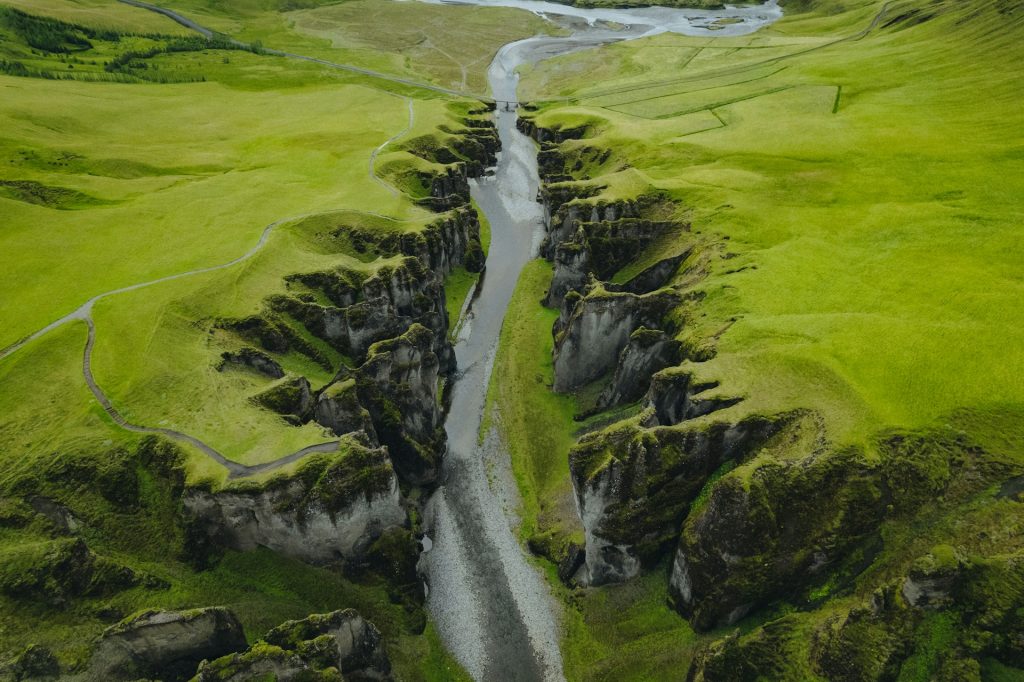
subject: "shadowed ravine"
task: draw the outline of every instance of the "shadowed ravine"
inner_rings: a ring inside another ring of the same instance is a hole
[[[455,350],[459,369],[446,422],[449,446],[442,468],[442,484],[427,502],[424,515],[426,535],[421,563],[429,591],[427,605],[449,650],[476,680],[563,680],[558,611],[543,575],[528,562],[516,534],[517,491],[508,456],[494,430],[480,443],[479,434],[490,376],[502,323],[522,268],[535,254],[544,233],[545,209],[537,202],[539,182],[535,144],[517,130],[515,110],[495,112],[502,148],[495,173],[473,184],[473,196],[490,221],[492,237],[485,276],[464,318]],[[536,37],[507,44],[496,55],[488,71],[491,97],[482,97],[352,66],[265,48],[266,54],[310,61],[372,77],[455,96],[515,103],[519,66],[587,48],[667,31],[699,36],[747,35],[782,16],[774,0],[759,7],[713,10],[635,9],[580,9],[534,0],[464,0],[463,4],[514,7],[535,11],[574,33],[564,37]],[[264,247],[279,221],[266,227],[256,246],[231,262],[167,276],[99,294],[58,320],[0,351],[0,360],[67,322],[83,321],[89,329],[82,370],[89,388],[115,423],[129,431],[160,434],[190,444],[229,469],[232,476],[244,476],[279,467],[311,453],[336,450],[337,442],[315,444],[266,464],[250,467],[231,461],[206,444],[183,432],[133,424],[121,415],[92,377],[91,359],[97,333],[92,316],[93,304],[104,298],[177,279],[228,268],[251,258]],[[124,3],[162,14],[209,38],[215,33],[178,13],[138,0],[120,0]],[[409,125],[378,147],[369,158],[369,176],[394,191],[374,174],[374,163],[380,150],[409,131],[413,122],[412,102],[408,99]],[[714,25],[715,20],[726,17],[740,20],[732,24]]]
[[[521,270],[535,253],[544,232],[545,209],[537,201],[540,183],[534,142],[516,129],[516,111],[498,110],[495,115],[503,149],[494,173],[475,183],[472,194],[491,224],[492,238],[484,279],[466,316],[455,348],[459,370],[447,419],[448,451],[443,462],[442,484],[428,502],[424,514],[427,537],[421,563],[428,586],[428,607],[448,648],[476,680],[563,680],[557,612],[543,575],[528,562],[516,535],[516,490],[507,453],[493,430],[481,443],[479,434],[489,380],[503,320]],[[570,10],[574,17],[549,16],[554,21],[575,32],[569,37],[534,37],[503,46],[488,70],[492,98],[515,103],[519,66],[590,47],[669,30],[696,35],[723,35],[703,27],[718,17],[741,17],[742,23],[728,25],[728,34],[749,33],[779,17],[774,1],[762,7],[720,11],[640,10],[582,10],[520,0],[480,0],[473,4],[520,7],[537,11]],[[602,19],[619,23],[616,29]]]

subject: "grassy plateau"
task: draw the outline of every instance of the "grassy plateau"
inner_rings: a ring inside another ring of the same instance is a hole
[[[165,277],[195,273],[101,299],[91,312],[96,328],[92,373],[120,414],[133,423],[187,432],[243,465],[264,463],[334,436],[314,423],[296,428],[252,399],[274,382],[254,371],[217,368],[221,352],[236,349],[240,340],[220,322],[260,314],[269,295],[288,293],[291,273],[341,269],[365,278],[398,262],[324,235],[339,228],[387,238],[421,231],[439,217],[399,189],[405,170],[440,167],[411,154],[401,144],[457,134],[462,115],[479,104],[318,64],[262,54],[258,46],[238,47],[219,37],[207,42],[165,17],[111,0],[0,1],[0,292],[0,347],[7,348],[101,294]],[[214,565],[196,567],[188,555],[188,539],[176,521],[180,483],[221,486],[228,471],[199,451],[186,447],[181,469],[168,480],[137,461],[142,436],[119,428],[90,393],[81,370],[87,325],[73,319],[0,360],[0,605],[0,662],[34,642],[49,647],[64,666],[84,659],[90,641],[108,625],[142,608],[189,608],[221,603],[237,612],[251,641],[284,620],[345,607],[355,607],[382,630],[401,679],[461,679],[430,624],[393,598],[383,580],[373,575],[344,576],[269,552],[225,552]],[[483,71],[500,44],[535,33],[540,21],[508,22],[509,12],[458,10],[480,34],[455,56],[441,55],[408,32],[426,30],[440,46],[451,41],[454,25],[440,21],[441,8],[373,2],[319,9],[318,4],[183,2],[169,5],[234,38],[467,90],[483,87]],[[16,596],[26,566],[42,565],[63,551],[49,528],[23,516],[24,499],[40,496],[70,505],[91,551],[152,578],[126,591],[54,601]],[[288,352],[278,358],[285,372],[309,378],[314,390],[328,383],[347,358],[299,325],[292,324],[308,353]],[[461,269],[453,274],[447,304],[457,314],[476,276]],[[398,33],[383,35],[376,21],[394,21]]]
[[[674,201],[690,231],[674,239],[658,240],[613,279],[622,282],[652,263],[693,245],[704,255],[699,267],[675,280],[699,304],[682,306],[670,316],[688,356],[682,367],[698,379],[719,383],[714,393],[743,399],[717,417],[732,420],[795,409],[815,411],[824,448],[855,447],[876,461],[879,434],[898,431],[965,438],[1016,468],[1024,464],[1024,280],[1021,276],[1024,181],[1022,81],[1010,67],[1023,56],[1024,12],[1013,2],[820,2],[786,2],[782,21],[744,38],[694,38],[666,34],[549,60],[523,70],[522,97],[539,107],[528,115],[544,129],[585,129],[584,137],[559,144],[560,153],[577,162],[572,177],[601,190],[591,201],[611,202],[657,193]],[[572,420],[589,402],[587,387],[574,398],[551,393],[550,325],[558,315],[539,306],[548,278],[539,268],[524,275],[512,310],[520,310],[503,335],[492,391],[526,500],[523,536],[547,548],[578,536],[576,512],[562,500],[571,486],[565,451],[588,426]],[[1004,531],[1021,523],[1020,506],[992,499],[990,492],[960,508],[934,501],[916,522],[886,522],[884,548],[852,589],[798,620],[804,635],[897,574],[938,541],[964,552],[1013,554],[1021,542]],[[580,625],[566,635],[567,674],[573,679],[651,679],[647,663],[671,655],[690,661],[695,634],[687,629],[668,637],[657,622],[623,622],[623,610],[599,607],[627,587],[566,592],[570,622]],[[916,652],[896,672],[900,679],[936,679],[942,655],[929,649],[921,629]],[[649,569],[661,578],[629,584],[636,600],[665,601],[666,565]],[[758,679],[819,679],[823,671],[800,666],[801,652]],[[739,625],[743,634],[795,608],[784,600]],[[1019,679],[1024,673],[989,659],[981,664],[985,679]],[[718,474],[725,480],[750,476],[750,466]],[[728,630],[698,637],[712,642]]]

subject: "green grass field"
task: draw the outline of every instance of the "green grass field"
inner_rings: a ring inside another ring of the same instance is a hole
[[[1020,82],[999,66],[1020,56],[1021,14],[942,3],[933,19],[918,26],[879,28],[860,40],[834,41],[864,30],[883,3],[858,3],[844,14],[795,14],[750,38],[710,40],[666,35],[548,61],[526,75],[525,86],[533,99],[575,93],[571,105],[551,105],[537,118],[542,125],[591,121],[597,135],[578,144],[609,147],[632,168],[599,175],[608,196],[630,195],[638,185],[666,190],[688,208],[696,232],[727,237],[728,260],[720,260],[702,287],[707,296],[699,320],[690,320],[688,334],[697,339],[711,337],[727,320],[736,319],[717,343],[717,357],[695,369],[723,382],[723,391],[746,397],[744,410],[812,406],[826,413],[835,440],[862,439],[882,427],[916,427],[957,421],[960,408],[1019,414],[1024,401],[1023,298],[1018,266],[1024,254],[1017,234],[1022,214]],[[694,53],[684,68],[657,55]]]
[[[709,275],[696,287],[706,298],[683,319],[680,337],[691,348],[711,349],[711,360],[686,364],[700,378],[722,382],[716,393],[744,398],[724,418],[806,407],[821,413],[829,444],[865,446],[869,454],[880,431],[895,429],[959,432],[1001,456],[1024,462],[1024,281],[1020,278],[1024,147],[1020,81],[1006,65],[1020,60],[1024,14],[1011,3],[835,2],[788,3],[786,18],[750,37],[711,39],[664,35],[557,58],[523,70],[524,98],[540,105],[536,123],[548,127],[589,125],[587,138],[563,144],[563,151],[592,147],[612,154],[579,170],[607,188],[596,199],[617,200],[660,190],[680,203],[694,231],[686,239],[711,253]],[[527,532],[558,533],[563,524],[533,499],[554,500],[570,483],[565,453],[580,427],[571,421],[572,400],[551,395],[547,342],[507,342],[534,316],[546,316],[533,333],[543,335],[554,316],[537,305],[547,283],[538,270],[528,270],[520,284],[521,314],[505,332],[497,366],[504,369],[496,400],[507,417],[502,422],[524,494]],[[1016,507],[980,501],[954,523],[939,507],[912,529],[891,524],[877,570],[894,577],[940,537],[979,554],[1012,550],[999,526],[1016,524]],[[623,680],[650,660],[687,650],[692,633],[656,639],[657,625],[638,625],[646,646],[616,643],[626,628],[619,612],[600,609],[591,590],[570,601],[567,652],[583,641],[601,642],[594,652],[618,646]],[[609,679],[608,664],[594,654],[566,658],[569,679]],[[643,265],[680,251],[679,241],[659,240],[616,280],[623,281]],[[928,679],[938,655],[921,649],[899,679]],[[632,588],[654,603],[666,597],[663,567]],[[819,624],[845,602],[838,602],[809,618]],[[981,546],[973,538],[992,533],[1004,540]],[[516,447],[520,443],[548,443],[552,447]]]
[[[75,25],[39,24],[0,13],[0,61],[24,65],[0,76],[0,214],[4,217],[0,238],[0,347],[7,347],[106,291],[230,262],[255,248],[268,225],[275,225],[263,248],[242,263],[103,298],[92,311],[97,331],[92,373],[118,410],[132,422],[187,432],[241,463],[258,464],[334,437],[313,424],[297,428],[250,400],[274,382],[251,371],[217,368],[220,352],[237,348],[241,340],[217,326],[217,320],[259,313],[267,296],[286,291],[286,274],[341,267],[369,274],[393,261],[348,249],[348,242],[324,240],[322,233],[341,224],[379,232],[414,232],[438,218],[388,186],[392,168],[421,163],[400,147],[403,141],[459,129],[459,118],[474,104],[328,67],[214,45],[186,45],[182,27],[151,12],[104,0],[10,1],[6,7]],[[18,498],[32,493],[73,500],[91,550],[172,586],[143,585],[114,595],[80,599],[60,618],[46,605],[0,596],[0,661],[32,642],[51,646],[65,665],[75,662],[107,624],[142,607],[187,608],[218,603],[237,611],[251,639],[287,618],[355,606],[382,629],[401,678],[431,680],[465,679],[431,627],[417,636],[417,616],[393,601],[382,581],[365,577],[349,579],[266,552],[228,553],[210,570],[198,572],[186,561],[173,493],[141,467],[136,506],[117,506],[74,477],[94,469],[107,476],[141,439],[115,425],[92,396],[82,375],[86,324],[73,320],[0,360],[0,554],[28,558],[49,550],[47,529],[17,524]],[[373,23],[349,23],[333,41],[292,33],[278,5],[223,9],[245,20],[232,28],[199,11],[196,18],[254,39],[282,37],[281,47],[342,61],[349,57],[422,80],[439,80],[452,65],[431,62],[423,50],[395,58],[392,45],[371,45]],[[500,12],[473,12],[472,23],[489,38],[465,43],[466,86],[482,86],[485,67],[498,44],[532,33],[536,21],[519,28]],[[279,358],[286,371],[304,375],[319,389],[345,359],[312,336],[306,339],[332,362],[330,370],[295,352]],[[227,472],[200,452],[188,451],[188,482],[222,482]],[[428,26],[438,40],[447,39],[436,8],[416,4],[402,16],[411,25]],[[461,272],[452,277],[448,305],[457,312],[474,277]],[[111,70],[109,64],[132,52],[152,51]],[[26,34],[44,42],[57,35],[53,50],[27,44]],[[370,153],[398,134],[371,165]]]

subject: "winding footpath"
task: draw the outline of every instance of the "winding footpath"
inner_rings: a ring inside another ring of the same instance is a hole
[[[400,131],[374,149],[370,156],[368,172],[370,179],[385,188],[388,192],[397,197],[400,193],[398,189],[378,176],[376,172],[375,166],[378,155],[388,146],[410,132],[415,123],[415,115],[414,106],[412,98],[403,97],[408,106],[408,122],[405,128]]]
[[[88,332],[83,358],[83,376],[88,387],[105,411],[118,426],[130,432],[161,435],[193,446],[228,470],[230,478],[249,476],[273,470],[285,466],[311,454],[337,452],[341,442],[336,440],[311,445],[271,461],[256,465],[245,465],[229,459],[214,448],[195,437],[177,430],[139,425],[128,421],[113,405],[110,399],[95,380],[92,370],[92,356],[96,340],[96,327],[92,316],[94,305],[100,300],[119,294],[134,291],[162,283],[229,268],[251,259],[266,245],[271,234],[278,226],[315,215],[320,213],[310,213],[283,219],[270,224],[263,231],[257,243],[246,253],[226,263],[192,270],[163,277],[98,294],[72,312],[0,351],[0,361],[12,355],[27,344],[72,321],[81,321],[86,324]],[[352,212],[400,222],[394,218],[376,213],[343,209]]]

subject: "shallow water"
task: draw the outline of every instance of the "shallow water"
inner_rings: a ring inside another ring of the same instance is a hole
[[[536,253],[544,232],[545,210],[537,201],[540,184],[535,144],[516,129],[517,112],[499,109],[494,116],[503,147],[493,174],[473,183],[473,196],[490,221],[492,237],[486,271],[477,296],[468,310],[455,347],[459,370],[446,423],[449,445],[442,469],[442,483],[425,507],[426,542],[421,564],[428,585],[428,608],[449,650],[476,680],[564,680],[559,644],[558,608],[542,575],[527,559],[516,535],[518,494],[507,454],[493,431],[481,444],[478,439],[489,380],[503,320],[521,270]],[[518,77],[515,71],[521,65],[604,44],[668,31],[692,35],[743,35],[780,18],[781,12],[774,0],[758,7],[717,10],[677,10],[660,8],[589,10],[535,0],[476,0],[468,4],[515,7],[536,12],[574,33],[564,37],[539,36],[511,43],[500,49],[487,72],[493,98],[515,103]],[[720,18],[735,18],[741,21],[713,31],[707,27]],[[441,5],[443,0],[421,0]]]

